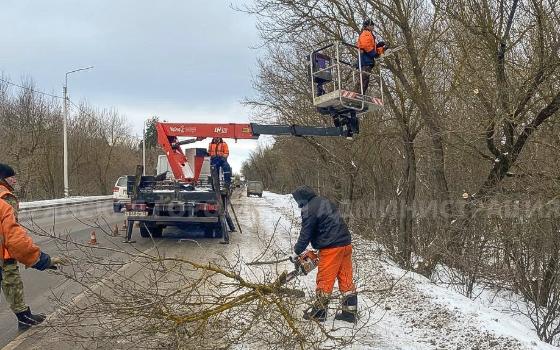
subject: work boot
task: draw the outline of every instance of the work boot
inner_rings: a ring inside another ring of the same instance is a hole
[[[340,320],[352,323],[355,323],[357,319],[357,295],[354,291],[349,294],[343,295],[341,303],[341,311],[335,315],[335,320]]]
[[[308,310],[304,311],[303,318],[307,320],[314,320],[318,322],[322,322],[326,321],[327,315],[328,301],[328,297],[324,296],[317,296],[316,300],[312,306]]]
[[[28,330],[31,326],[37,325],[41,323],[46,319],[46,315],[42,314],[32,314],[29,307],[24,311],[15,314],[18,319],[18,328],[20,331],[24,331]]]

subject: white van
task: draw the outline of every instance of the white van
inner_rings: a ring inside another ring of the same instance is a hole
[[[130,198],[128,194],[127,187],[127,176],[120,176],[117,180],[113,189],[113,209],[115,213],[120,213],[127,203],[130,203]]]

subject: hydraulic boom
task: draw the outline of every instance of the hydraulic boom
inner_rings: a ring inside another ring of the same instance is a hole
[[[179,141],[179,137],[211,138],[216,137],[235,139],[257,139],[261,135],[281,135],[304,136],[338,136],[351,137],[359,131],[357,118],[353,120],[346,120],[342,123],[337,123],[335,119],[335,125],[341,126],[327,127],[314,127],[294,125],[271,125],[251,123],[247,124],[225,123],[156,123],[156,127],[158,135],[158,142],[162,147],[166,153],[171,169],[176,180],[189,183],[197,182],[202,165],[201,161],[195,161],[194,168],[195,177],[188,177],[189,172],[184,170],[188,161],[180,146],[195,140],[183,141]]]

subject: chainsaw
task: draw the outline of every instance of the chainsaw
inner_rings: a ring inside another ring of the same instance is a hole
[[[319,260],[318,252],[313,250],[307,250],[294,259],[290,258],[290,259],[294,264],[295,267],[293,271],[289,272],[286,276],[285,283],[286,283],[301,275],[306,275],[313,270],[318,266]]]
[[[405,48],[405,46],[404,45],[400,45],[395,47],[390,47],[386,49],[384,53],[379,59],[381,59],[392,55],[401,50]]]

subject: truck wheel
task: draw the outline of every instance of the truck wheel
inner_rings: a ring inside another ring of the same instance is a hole
[[[227,225],[227,223],[225,217],[221,218],[220,219],[220,238],[223,237],[225,242],[225,243],[229,244],[229,231]]]
[[[148,238],[150,238],[150,232],[152,236],[154,238],[158,238],[162,236],[163,228],[162,226],[154,226],[148,225],[141,223],[140,226],[140,233],[141,237]]]
[[[120,213],[122,208],[121,204],[113,204],[113,211],[116,213]]]
[[[207,225],[204,229],[204,236],[207,238],[222,238],[223,234],[221,231],[221,227],[217,225]]]
[[[166,227],[164,226],[157,226],[152,229],[151,228],[151,232],[154,238],[157,238],[162,237],[163,229]]]

